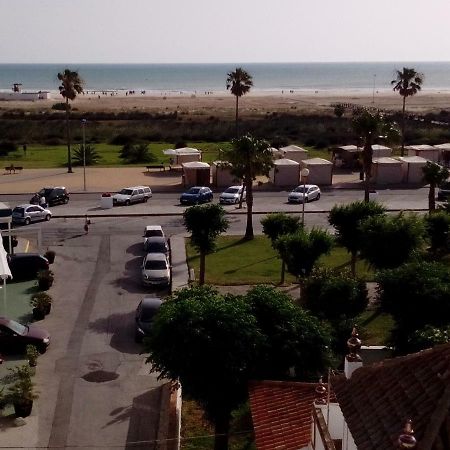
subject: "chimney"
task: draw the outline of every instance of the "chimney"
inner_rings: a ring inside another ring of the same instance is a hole
[[[398,439],[398,448],[401,449],[415,449],[416,447],[417,442],[414,436],[414,431],[412,427],[412,421],[408,420],[406,423],[402,433],[400,435]]]
[[[315,389],[315,405],[322,405],[327,404],[328,391],[327,388],[323,382],[322,376],[321,378],[320,376],[319,383]]]
[[[358,353],[361,347],[361,341],[355,326],[352,331],[351,338],[347,340],[347,345],[349,350],[349,354],[345,358],[344,372],[347,379],[350,379],[354,371],[359,368],[363,366],[362,358]]]

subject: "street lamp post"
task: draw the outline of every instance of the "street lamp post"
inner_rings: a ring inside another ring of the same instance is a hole
[[[85,141],[85,127],[87,122],[86,118],[81,120],[82,128],[83,148],[83,190],[86,191],[86,160]]]
[[[304,217],[305,211],[306,195],[306,191],[305,193],[306,187],[306,182],[307,178],[309,175],[309,169],[305,168],[303,168],[300,173],[301,174],[301,178],[303,182],[303,192],[302,211],[302,227],[304,227]]]

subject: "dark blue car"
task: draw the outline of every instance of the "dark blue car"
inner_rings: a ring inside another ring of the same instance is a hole
[[[213,197],[213,193],[209,187],[194,186],[190,188],[187,192],[183,193],[180,198],[180,204],[195,204],[204,203],[212,201]]]

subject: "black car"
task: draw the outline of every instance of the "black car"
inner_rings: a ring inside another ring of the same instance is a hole
[[[69,201],[69,193],[65,187],[46,187],[42,189],[38,193],[40,197],[45,197],[46,203],[51,206],[58,204],[67,204]]]
[[[45,270],[49,269],[49,263],[47,259],[43,256],[37,253],[17,253],[13,255],[8,255],[8,262],[12,275],[13,279],[26,280],[36,278],[37,274],[40,270]]]
[[[46,330],[33,326],[24,325],[11,319],[4,317],[0,317],[0,348],[4,351],[9,351],[14,349],[18,349],[22,350],[26,348],[27,345],[34,345],[40,353],[44,353],[46,350],[50,342],[50,335]]]
[[[166,237],[157,236],[154,236],[147,238],[145,243],[144,245],[144,249],[146,253],[162,253],[166,255],[166,257],[169,253],[169,247],[165,238]]]
[[[135,342],[142,342],[143,338],[149,335],[155,315],[158,311],[162,304],[162,300],[158,298],[154,297],[145,297],[139,304],[136,310],[135,323],[136,321],[135,336]]]

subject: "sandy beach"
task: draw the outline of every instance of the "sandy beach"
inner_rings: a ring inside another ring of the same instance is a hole
[[[183,114],[214,116],[228,116],[234,114],[235,98],[228,91],[216,92],[137,92],[133,94],[123,91],[94,92],[90,91],[78,96],[71,106],[81,112],[101,112],[142,111],[164,113],[176,111]],[[346,103],[371,107],[375,107],[385,110],[401,110],[402,100],[399,94],[388,89],[374,91],[370,90],[278,91],[254,91],[245,96],[240,98],[240,114],[249,116],[277,112],[288,112],[294,114],[328,113],[332,112],[331,105],[335,103]],[[418,94],[407,99],[407,110],[412,113],[437,112],[450,107],[450,90],[445,91],[429,90],[424,90]],[[28,111],[42,111],[50,109],[54,104],[63,100],[57,92],[52,92],[52,99],[35,101],[0,101],[0,111],[21,109]]]

